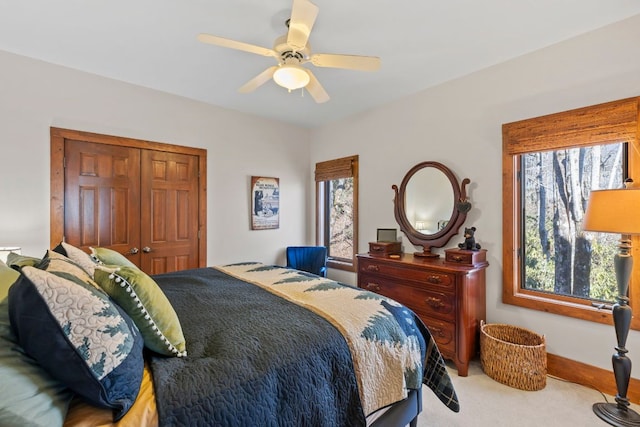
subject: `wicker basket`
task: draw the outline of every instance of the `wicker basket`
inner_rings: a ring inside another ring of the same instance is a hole
[[[481,351],[481,363],[483,371],[489,376],[499,382],[515,388],[531,391],[540,390],[546,386],[547,363],[545,337],[523,328],[504,324],[486,324],[482,320],[481,325],[480,347]]]

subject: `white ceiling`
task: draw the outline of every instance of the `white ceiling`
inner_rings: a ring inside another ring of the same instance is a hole
[[[640,13],[640,1],[636,0],[381,0],[357,1],[333,0],[312,0],[319,6],[319,14],[309,40],[313,52],[379,56],[383,65],[377,73],[314,67],[307,63],[332,99],[325,104],[315,104],[310,96],[297,91],[289,93],[271,80],[250,94],[239,94],[237,89],[269,66],[276,64],[275,59],[201,43],[195,39],[199,33],[206,33],[271,48],[276,37],[286,33],[285,21],[290,12],[291,0],[0,0],[0,49],[49,62],[240,111],[308,127],[318,126],[369,109],[449,80],[538,49]]]

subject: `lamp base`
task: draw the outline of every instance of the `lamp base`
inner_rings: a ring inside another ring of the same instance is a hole
[[[619,408],[617,404],[613,403],[595,403],[592,408],[594,412],[598,417],[612,426],[629,427],[640,427],[640,415],[631,409],[623,410]]]

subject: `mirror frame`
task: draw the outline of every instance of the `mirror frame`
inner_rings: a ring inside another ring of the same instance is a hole
[[[471,209],[471,203],[467,200],[466,191],[466,187],[471,181],[465,177],[460,185],[457,178],[449,168],[439,162],[427,161],[416,165],[408,171],[401,183],[399,189],[395,184],[391,186],[395,193],[394,202],[394,214],[401,230],[413,245],[423,247],[423,252],[414,252],[413,256],[435,258],[440,256],[430,250],[433,248],[440,248],[447,244],[452,237],[458,233],[460,227],[466,219],[467,212]],[[405,207],[406,190],[410,180],[416,173],[425,168],[435,168],[444,173],[451,183],[454,197],[454,204],[450,218],[446,226],[441,230],[433,234],[427,235],[416,230],[407,218]]]

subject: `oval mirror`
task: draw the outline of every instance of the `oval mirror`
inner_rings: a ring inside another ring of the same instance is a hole
[[[459,184],[456,177],[450,169],[438,162],[422,162],[413,167],[405,176],[399,188],[395,185],[391,187],[395,191],[394,206],[394,211],[396,219],[400,227],[412,244],[423,247],[423,251],[414,253],[415,256],[430,257],[440,256],[432,252],[430,248],[438,248],[447,244],[451,237],[457,234],[471,206],[466,197],[466,186],[471,181],[466,178]]]
[[[408,182],[405,194],[405,214],[409,222],[417,232],[426,235],[432,235],[443,229],[447,225],[454,207],[454,197],[448,177],[437,168],[423,168],[417,171]]]

